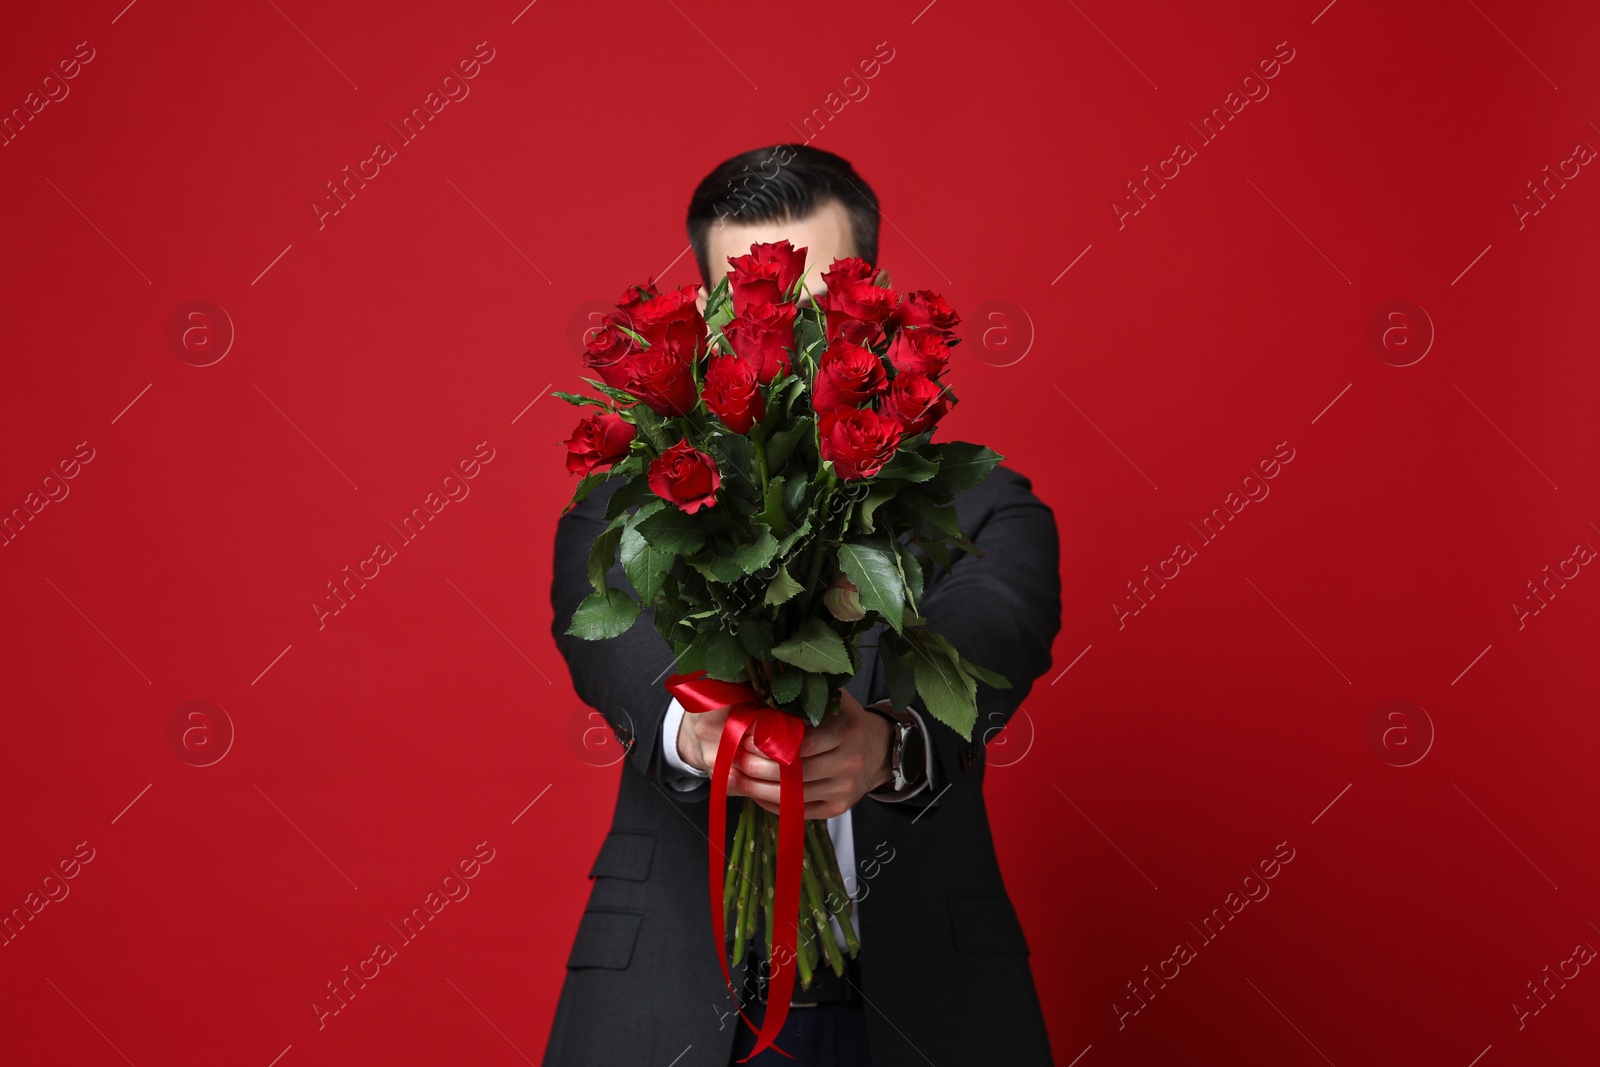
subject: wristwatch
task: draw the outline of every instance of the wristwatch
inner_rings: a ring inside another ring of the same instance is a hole
[[[909,710],[896,711],[890,701],[885,700],[872,705],[865,705],[865,709],[889,719],[892,727],[890,741],[890,762],[893,792],[900,792],[910,783],[920,777],[925,767],[924,740],[916,720]]]

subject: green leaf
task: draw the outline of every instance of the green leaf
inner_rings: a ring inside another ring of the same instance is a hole
[[[828,677],[823,674],[806,672],[802,687],[802,708],[812,725],[820,724],[825,714],[831,693]]]
[[[950,496],[979,484],[1004,457],[985,446],[959,441],[953,441],[937,446],[940,458],[938,476],[927,485],[929,489],[940,494]]]
[[[783,705],[791,703],[800,693],[807,673],[798,669],[791,668],[780,672],[775,673],[772,686],[772,695],[774,700]]]
[[[915,702],[916,690],[914,668],[909,658],[914,655],[909,646],[885,633],[886,641],[880,644],[880,660],[882,664],[891,702],[898,711]]]
[[[964,657],[960,657],[961,668],[970,675],[980,681],[994,688],[1003,689],[1008,689],[1012,687],[1008,679],[997,673],[978,666]]]
[[[738,627],[738,640],[752,659],[763,660],[770,660],[773,641],[772,623],[765,618],[748,617],[740,620]]]
[[[607,410],[611,410],[611,406],[598,398],[585,395],[561,391],[553,391],[550,395],[564,400],[569,403],[579,406],[589,405],[598,407]]]
[[[641,611],[640,604],[616,589],[602,593],[591,594],[579,604],[565,633],[588,640],[604,640],[620,635],[629,629]]]
[[[709,676],[725,681],[742,681],[746,679],[745,666],[748,655],[738,636],[725,627],[720,625],[703,635],[705,652],[704,664]]]
[[[707,450],[716,463],[725,490],[733,490],[749,499],[759,502],[760,478],[753,445],[747,436],[729,432],[713,434],[707,444]]]
[[[788,532],[791,526],[784,504],[784,487],[786,479],[783,475],[778,475],[769,481],[764,507],[757,517],[780,535]]]
[[[769,584],[763,602],[764,604],[773,606],[782,604],[801,591],[801,585],[795,579],[790,576],[786,567],[780,566],[779,570]]]
[[[841,674],[851,673],[851,661],[843,641],[839,634],[820,618],[813,616],[805,621],[797,634],[773,647],[772,653],[775,658],[808,671]]]
[[[757,522],[753,528],[756,533],[756,541],[738,548],[732,553],[732,558],[744,574],[752,573],[766,566],[772,559],[778,548],[778,542],[766,524]]]
[[[901,565],[901,572],[908,594],[908,599],[912,608],[917,608],[921,603],[924,591],[925,577],[922,560],[916,556],[911,544],[897,541],[895,545]]]
[[[792,362],[798,374],[811,369],[806,365],[812,361],[805,354],[824,341],[824,329],[817,316],[806,308],[800,308],[795,320],[795,349],[796,357]]]
[[[896,497],[891,506],[897,514],[903,515],[918,537],[926,540],[960,536],[958,512],[953,505],[942,505],[921,487],[906,486]]]
[[[638,520],[661,509],[667,502],[655,494],[644,477],[630,478],[630,479],[618,487],[608,502],[605,516],[609,521],[633,506],[639,507],[633,519]]]
[[[873,483],[866,496],[858,506],[858,511],[853,521],[856,529],[864,533],[873,532],[875,514],[880,506],[895,496],[899,491],[899,486],[890,481],[889,483]]]
[[[604,593],[608,591],[607,573],[616,561],[616,555],[622,531],[619,526],[609,527],[592,543],[588,559],[588,576],[591,584],[597,593]]]
[[[654,547],[663,551],[681,555],[687,555],[700,551],[704,546],[706,539],[701,523],[695,517],[674,506],[661,508],[637,523],[634,528]]]
[[[645,404],[638,403],[623,414],[635,424],[646,442],[658,452],[663,451],[683,435],[679,432],[674,432],[670,419],[656,412]]]
[[[915,681],[922,707],[937,719],[953,729],[966,740],[970,741],[976,720],[975,688],[969,688],[969,680],[958,668],[950,653],[939,647],[928,647],[929,643],[913,643],[912,657]]]
[[[604,394],[623,405],[638,405],[639,397],[624,390],[613,387],[599,380],[585,377],[582,380],[591,385]],[[628,412],[618,412],[626,415]]]
[[[628,578],[641,600],[647,604],[653,601],[662,584],[664,576],[671,568],[676,558],[675,554],[655,548],[630,524],[623,530],[619,544],[621,561]]]
[[[777,473],[785,467],[800,442],[807,439],[811,431],[812,419],[809,415],[798,420],[790,427],[771,435],[766,445],[769,473]]]
[[[797,542],[809,533],[811,528],[811,520],[808,514],[799,525],[780,540],[775,554],[779,556],[786,556]]]
[[[563,510],[562,514],[564,514],[586,498],[592,491],[596,487],[609,476],[610,470],[604,471],[595,471],[583,477],[575,488],[573,497]]]
[[[875,480],[896,480],[914,482],[927,481],[940,471],[940,465],[908,449],[900,449],[894,455],[874,476]]]
[[[861,607],[869,611],[875,611],[897,631],[901,627],[905,597],[897,554],[884,537],[842,543],[838,549],[840,568],[859,591]]]
[[[731,292],[728,275],[724,274],[707,296],[707,304],[705,316],[707,324],[718,331],[734,318],[734,313],[731,300]]]

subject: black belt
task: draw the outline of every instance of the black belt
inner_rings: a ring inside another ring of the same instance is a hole
[[[825,960],[819,959],[809,989],[802,989],[796,972],[790,1007],[795,1008],[858,1001],[860,977],[858,961],[845,953],[845,975],[837,977]],[[744,1000],[766,1003],[769,980],[766,971],[763,947],[758,937],[747,952],[746,959],[733,973],[736,988],[741,988]],[[828,936],[833,936],[830,928]]]

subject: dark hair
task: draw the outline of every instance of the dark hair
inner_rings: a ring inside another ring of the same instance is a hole
[[[708,260],[709,230],[713,223],[724,217],[747,223],[787,221],[807,217],[830,200],[839,200],[849,218],[856,255],[875,265],[878,253],[879,209],[876,194],[843,157],[805,144],[779,144],[747,151],[724,161],[700,182],[691,199],[687,216],[688,233],[703,282],[708,290],[715,284]]]

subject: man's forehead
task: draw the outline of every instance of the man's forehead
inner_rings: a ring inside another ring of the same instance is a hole
[[[794,219],[745,222],[725,217],[718,220],[710,229],[711,261],[714,269],[728,257],[747,253],[752,244],[788,240],[796,247],[808,247],[807,265],[819,264],[825,267],[833,258],[842,258],[856,254],[848,217],[837,200],[829,200],[809,215]]]

